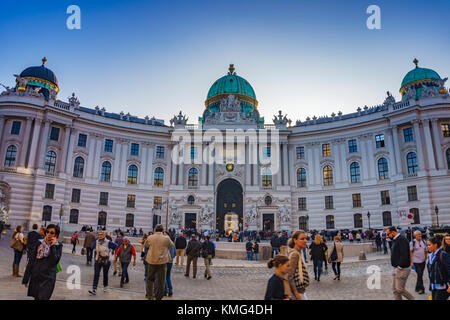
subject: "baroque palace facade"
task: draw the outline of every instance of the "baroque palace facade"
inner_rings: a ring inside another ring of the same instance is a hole
[[[450,96],[444,80],[433,70],[417,66],[404,77],[400,90],[403,99],[397,102],[389,92],[383,104],[373,107],[358,108],[356,113],[316,117],[293,123],[280,112],[269,125],[260,116],[255,92],[247,80],[237,75],[232,64],[227,75],[214,82],[208,93],[203,114],[196,125],[189,124],[181,112],[166,125],[162,120],[147,117],[143,119],[122,113],[116,114],[99,107],[91,108],[82,107],[74,94],[65,102],[58,100],[58,81],[53,72],[44,66],[45,57],[41,66],[29,67],[16,76],[16,84],[12,88],[5,86],[0,96],[0,198],[3,212],[11,225],[51,222],[62,224],[64,231],[79,230],[81,225],[104,226],[109,229],[136,227],[148,230],[160,222],[170,228],[194,228],[206,230],[266,230],[382,228],[391,225],[406,226],[410,224],[431,225],[450,223]],[[238,142],[233,141],[220,155],[211,151],[212,141],[195,141],[182,148],[178,135],[212,132],[221,134],[228,129],[237,129]],[[258,142],[256,149],[251,142],[251,136],[269,132],[269,143]],[[276,170],[263,163],[264,159],[277,159]],[[209,161],[214,153],[216,161]]]

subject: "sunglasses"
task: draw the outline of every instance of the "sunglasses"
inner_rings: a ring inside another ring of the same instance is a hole
[[[57,234],[53,231],[46,231],[46,234],[54,235]]]

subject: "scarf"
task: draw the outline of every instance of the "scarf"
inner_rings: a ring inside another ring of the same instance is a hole
[[[284,274],[275,268],[274,270],[274,274],[278,277],[283,280],[284,295],[290,298],[292,295],[291,289],[289,283],[287,279],[287,275],[285,274]]]
[[[50,252],[50,243],[46,242],[44,237],[44,239],[39,240],[41,243],[38,248],[36,259],[42,259],[49,256]]]

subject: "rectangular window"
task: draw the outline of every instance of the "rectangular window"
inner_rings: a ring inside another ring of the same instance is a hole
[[[375,136],[376,144],[376,148],[380,148],[385,147],[384,134],[380,134]]]
[[[53,199],[54,197],[55,185],[53,184],[46,184],[45,193],[45,198],[48,199]]]
[[[303,198],[298,198],[298,210],[301,211],[305,211],[307,210],[306,201],[306,197],[301,197]]]
[[[412,127],[407,128],[403,129],[404,140],[406,142],[404,143],[414,141],[413,131]]]
[[[162,197],[158,196],[155,196],[154,199],[153,207],[156,208],[161,205],[162,201]]]
[[[127,199],[127,207],[130,208],[135,208],[135,202],[136,196],[131,194],[128,194]]]
[[[108,204],[108,192],[100,192],[100,196],[99,205],[107,206]]]
[[[51,127],[50,138],[50,140],[57,141],[59,140],[59,137],[60,129],[56,127]]]
[[[131,153],[129,154],[137,156],[139,155],[139,144],[133,143],[131,143]]]
[[[87,139],[87,135],[83,134],[79,134],[78,141],[78,146],[81,147],[86,147]]]
[[[450,137],[450,124],[441,124],[442,132],[444,137]]]
[[[72,189],[72,193],[71,200],[72,203],[80,203],[80,201],[81,189]]]
[[[322,144],[322,149],[323,157],[327,157],[331,156],[331,152],[330,145],[329,143],[325,144]]]
[[[296,153],[297,159],[304,159],[305,157],[304,147],[302,146],[298,147],[296,147]]]
[[[408,201],[417,201],[418,199],[417,194],[417,190],[416,186],[408,186],[407,189],[408,197]]]
[[[389,205],[390,203],[390,194],[389,190],[384,190],[386,191],[381,191],[381,201],[382,205]]]
[[[112,152],[113,150],[113,140],[107,139],[105,139],[105,144],[104,151],[107,152]]]
[[[358,194],[352,194],[353,206],[355,208],[363,206],[361,204],[361,194],[357,193]]]
[[[266,159],[271,158],[271,147],[269,146],[267,147],[262,148],[262,153],[263,159]]]
[[[352,139],[348,141],[349,153],[353,153],[358,151],[357,148],[357,143],[356,139]]]
[[[325,209],[333,209],[333,196],[325,196]]]
[[[11,134],[18,135],[20,134],[21,125],[21,121],[13,121],[11,129]]]
[[[156,146],[156,158],[160,158],[160,159],[164,158],[164,154],[165,150],[164,146]]]
[[[198,147],[191,147],[190,152],[190,159],[197,159],[198,157]]]

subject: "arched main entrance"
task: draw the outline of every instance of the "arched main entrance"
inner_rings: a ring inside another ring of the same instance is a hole
[[[217,188],[216,209],[216,228],[219,232],[226,231],[228,232],[233,231],[238,231],[243,229],[243,189],[240,183],[234,179],[226,179],[219,183]]]

